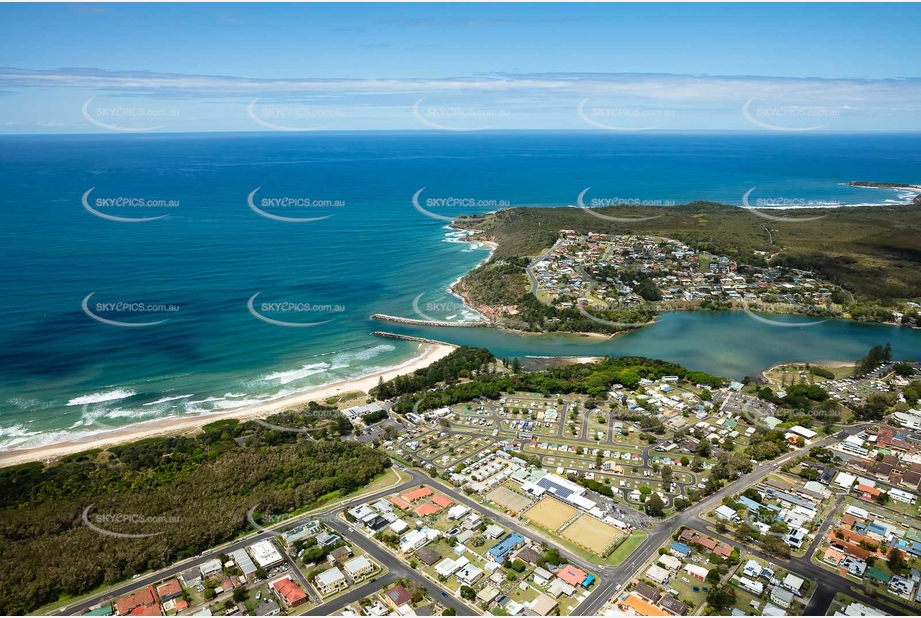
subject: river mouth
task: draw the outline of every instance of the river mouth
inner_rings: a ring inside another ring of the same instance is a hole
[[[778,327],[753,320],[742,312],[683,311],[660,315],[653,324],[607,340],[576,334],[522,334],[491,328],[466,328],[460,329],[389,324],[387,329],[395,333],[438,340],[453,344],[487,348],[500,359],[517,357],[528,361],[525,367],[545,365],[532,361],[544,357],[556,357],[572,359],[609,356],[641,356],[675,362],[688,368],[735,379],[756,375],[778,364],[789,362],[853,362],[863,357],[872,346],[891,343],[895,358],[913,358],[921,355],[921,330],[878,324],[869,324],[837,319],[819,323],[807,316],[773,316],[786,326]],[[790,323],[804,324],[800,327],[789,327]]]

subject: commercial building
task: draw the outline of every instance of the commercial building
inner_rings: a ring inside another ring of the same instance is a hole
[[[252,545],[247,548],[256,565],[264,569],[268,569],[278,565],[282,564],[284,560],[282,556],[275,547],[271,540],[265,540]]]

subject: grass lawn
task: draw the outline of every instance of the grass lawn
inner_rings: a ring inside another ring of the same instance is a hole
[[[645,541],[648,536],[646,532],[641,530],[634,530],[610,555],[608,559],[609,564],[619,565],[627,558]]]

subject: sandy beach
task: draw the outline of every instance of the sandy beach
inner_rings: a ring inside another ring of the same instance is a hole
[[[95,435],[83,441],[63,442],[31,449],[12,450],[0,453],[0,466],[11,466],[33,461],[49,461],[68,455],[91,449],[98,449],[152,437],[193,432],[202,426],[215,421],[228,418],[245,419],[265,417],[282,410],[312,401],[319,401],[338,394],[357,391],[367,392],[376,385],[381,378],[385,381],[427,366],[451,353],[456,347],[449,345],[423,344],[422,353],[397,367],[380,371],[352,380],[332,383],[311,389],[261,405],[245,407],[212,414],[159,419],[130,426]]]

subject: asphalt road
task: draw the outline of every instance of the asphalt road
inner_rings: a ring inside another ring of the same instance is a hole
[[[385,583],[391,583],[400,577],[410,577],[423,583],[428,593],[439,602],[456,609],[459,615],[470,615],[475,612],[451,594],[444,596],[440,587],[417,574],[397,557],[360,533],[349,533],[347,525],[336,519],[334,515],[353,504],[368,502],[424,483],[447,495],[457,502],[482,511],[506,528],[553,545],[554,541],[523,526],[516,520],[498,515],[464,494],[416,470],[406,470],[412,478],[408,482],[367,495],[349,504],[338,506],[322,513],[317,513],[258,532],[213,550],[205,555],[181,562],[152,574],[148,574],[115,587],[92,599],[76,603],[61,611],[60,615],[78,614],[101,602],[119,597],[139,588],[178,574],[209,559],[219,552],[228,553],[276,535],[281,531],[322,515],[324,522],[389,569],[389,573],[350,590],[333,601],[310,610],[309,615],[328,614],[373,592]],[[769,465],[762,465],[685,511],[657,523],[641,546],[621,566],[603,567],[586,561],[564,548],[559,548],[562,555],[571,563],[582,569],[597,574],[597,583],[589,598],[575,610],[574,615],[595,615],[616,591],[616,587],[627,582],[634,574],[681,525],[694,528],[733,544],[734,542],[706,530],[707,522],[699,518],[698,513],[707,512],[720,504],[724,496],[733,495],[757,483],[780,467],[785,461],[807,453],[810,448],[829,445],[839,440],[837,434],[787,454]],[[819,586],[807,608],[807,615],[823,615],[836,591],[844,592],[869,605],[876,605],[873,600],[849,589],[856,583],[811,563],[807,557],[782,561],[746,548],[749,553],[783,565],[818,582]],[[846,434],[857,434],[865,425],[846,428]],[[909,614],[916,613],[915,608],[892,601],[906,608]],[[830,518],[819,532],[824,532],[831,523]],[[817,539],[806,556],[819,544]]]
[[[658,522],[643,545],[622,564],[605,570],[605,579],[588,599],[575,610],[574,615],[594,615],[616,591],[615,587],[624,584],[632,578],[635,571],[657,552],[658,548],[682,526],[704,530],[706,521],[700,519],[699,515],[717,507],[725,496],[736,494],[757,483],[776,470],[785,462],[791,459],[808,453],[810,448],[827,446],[840,440],[832,436],[787,454],[770,464],[757,466],[751,473],[745,475],[689,508],[665,520]],[[796,563],[796,570],[811,577],[815,570],[821,571],[826,587],[833,582],[841,592],[847,589],[848,581],[805,560],[806,564]],[[862,430],[866,425],[847,428],[844,432],[853,435]],[[824,575],[829,575],[833,580],[826,579]],[[823,610],[819,615],[825,615]],[[774,557],[769,560],[777,561]]]

